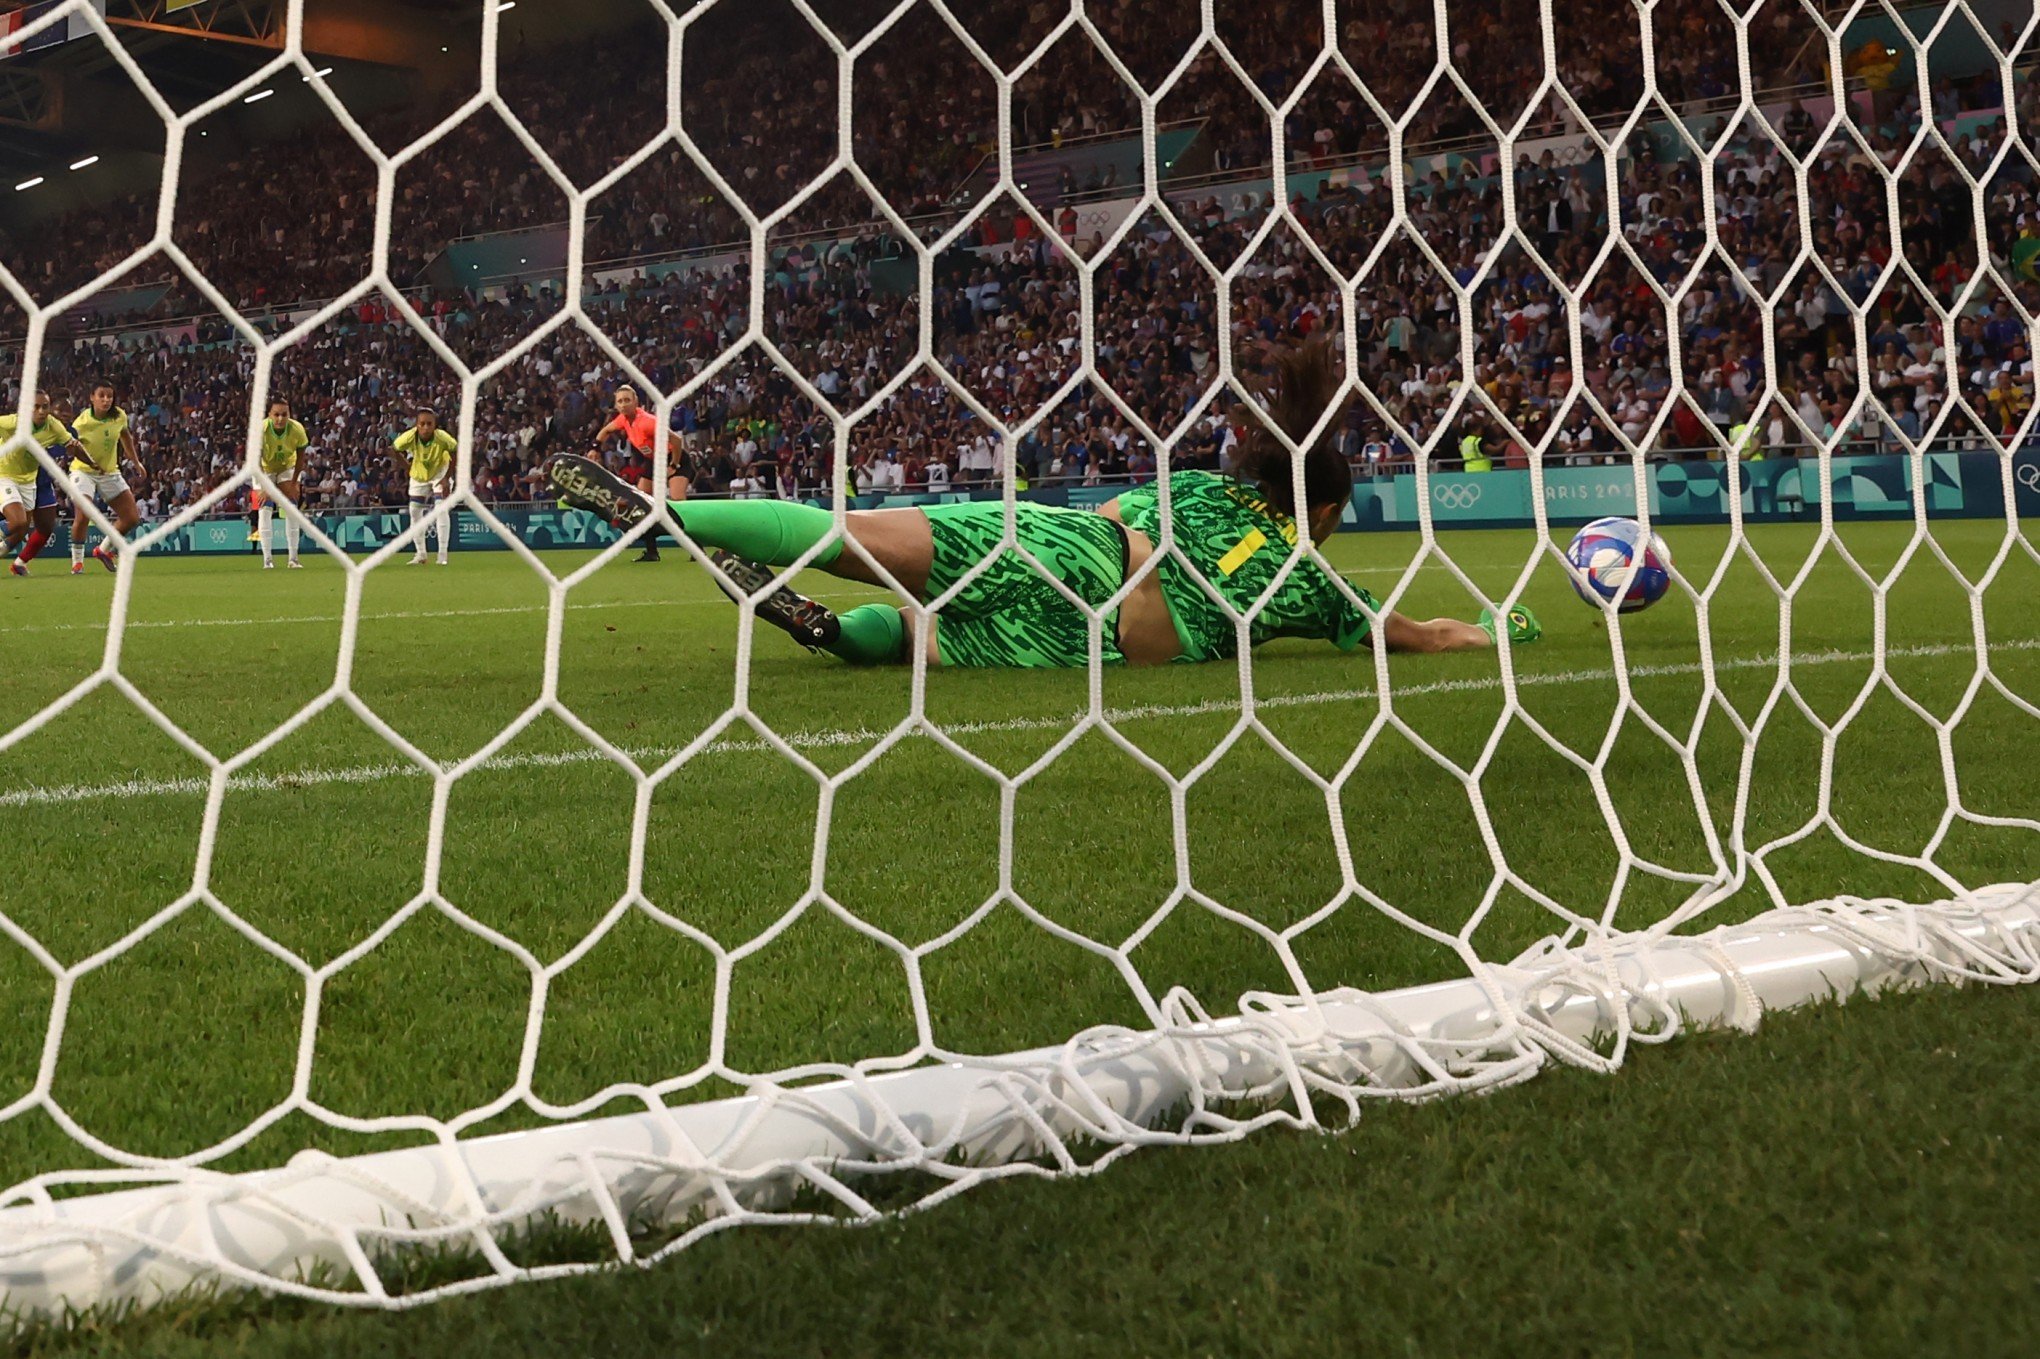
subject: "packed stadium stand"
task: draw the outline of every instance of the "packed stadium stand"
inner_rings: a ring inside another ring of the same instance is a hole
[[[1958,396],[1943,439],[2013,430],[2033,399],[2032,361],[2009,297],[1992,281],[1950,325],[1937,315],[1975,273],[1967,176],[1978,178],[1994,266],[2028,312],[2040,308],[2031,246],[2040,229],[2032,166],[2000,154],[2008,113],[1995,70],[1936,81],[1937,105],[1852,77],[1853,118],[1832,124],[1821,49],[1751,36],[1757,105],[1729,102],[1734,44],[1716,6],[1660,6],[1648,88],[1637,11],[1624,0],[1564,6],[1554,80],[1524,55],[1522,3],[1459,6],[1450,42],[1459,85],[1436,67],[1429,6],[1401,0],[1347,20],[1340,48],[1366,89],[1316,57],[1315,4],[1278,0],[1219,23],[1231,62],[1208,46],[1187,65],[1195,14],[1170,19],[1129,3],[1099,33],[1137,80],[1175,80],[1155,111],[1184,150],[1160,171],[1166,211],[1139,202],[1140,104],[1084,33],[1065,33],[1016,83],[1007,122],[1034,170],[1016,197],[984,201],[1001,111],[966,45],[924,8],[887,35],[857,66],[850,142],[889,216],[842,170],[771,225],[762,331],[840,412],[857,409],[902,374],[919,327],[908,233],[929,241],[969,216],[973,225],[935,261],[934,350],[947,374],[1002,419],[1053,406],[1015,453],[1029,482],[1100,482],[1152,475],[1157,455],[1132,418],[1179,439],[1177,465],[1221,466],[1232,434],[1229,398],[1212,395],[1222,308],[1199,255],[1234,273],[1228,318],[1240,367],[1253,368],[1262,343],[1345,324],[1326,266],[1357,277],[1352,364],[1366,393],[1337,437],[1363,473],[1405,464],[1422,448],[1452,459],[1472,434],[1501,466],[1521,462],[1555,424],[1549,457],[1718,456],[1731,430],[1748,426],[1751,450],[1785,450],[1836,434],[1894,449]],[[562,239],[567,198],[506,125],[485,107],[396,174],[388,271],[417,322],[381,290],[362,296],[279,359],[272,382],[313,436],[303,488],[313,508],[397,503],[404,488],[386,445],[420,404],[456,411],[458,384],[420,328],[478,367],[558,315],[563,270],[480,264],[532,257]],[[562,324],[484,386],[471,426],[478,493],[500,501],[533,500],[544,454],[587,447],[622,373],[591,327],[666,392],[713,364],[749,326],[751,245],[743,215],[670,138],[590,205],[585,323]],[[75,308],[42,380],[70,407],[96,374],[119,382],[153,469],[136,490],[150,515],[187,505],[243,465],[254,354],[193,282],[160,254],[99,289],[144,309]],[[175,239],[226,300],[273,334],[369,275],[377,188],[372,161],[332,119],[181,184]],[[680,122],[697,152],[760,217],[784,208],[836,155],[837,71],[829,50],[772,7],[722,6],[689,31],[680,54]],[[573,184],[592,186],[668,129],[665,28],[652,24],[505,61],[505,99]],[[753,346],[674,409],[698,493],[826,495],[834,424]],[[850,429],[850,492],[937,490],[992,479],[999,455],[982,422],[934,373],[919,370]],[[157,198],[147,191],[75,211],[0,247],[41,302],[93,281],[150,237]],[[1038,3],[991,7],[971,38],[1002,63],[1025,61],[1060,13]],[[1272,191],[1266,116],[1242,74],[1274,101],[1305,85],[1283,128],[1295,229],[1263,230]],[[363,132],[390,152],[461,109],[466,90],[366,117]],[[1112,244],[1096,274],[1098,367],[1112,391],[1070,384],[1079,360],[1079,261]],[[1635,120],[1612,179],[1588,132]],[[820,9],[851,40],[883,11],[845,2]],[[1846,299],[1863,306],[1873,369],[1858,371]],[[1520,134],[1517,163],[1504,166],[1481,111]],[[1399,129],[1403,195],[1393,186],[1389,121],[1415,108]],[[2034,124],[2036,90],[2022,78],[2009,116]],[[1766,353],[1777,355],[1779,400],[1759,409]],[[1808,201],[1800,203],[1787,155],[1811,159]],[[1783,285],[1785,300],[1768,319],[1751,293]],[[1575,317],[1552,280],[1589,285]],[[1686,140],[1729,147],[1706,172]],[[1816,253],[1801,254],[1800,212],[1812,213]],[[1446,277],[1477,286],[1463,316]],[[0,334],[23,330],[10,304]]]

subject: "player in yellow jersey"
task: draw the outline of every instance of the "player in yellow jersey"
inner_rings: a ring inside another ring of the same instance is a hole
[[[409,512],[415,535],[415,553],[408,564],[415,565],[427,563],[425,523],[435,501],[441,501],[449,494],[454,476],[454,462],[458,446],[454,436],[439,428],[436,410],[422,407],[417,413],[415,427],[402,433],[391,445],[400,461],[407,463],[409,479]],[[437,525],[438,564],[447,565],[452,523],[451,512]]]
[[[0,521],[4,521],[8,551],[21,547],[10,568],[14,576],[28,576],[28,565],[53,535],[58,519],[58,497],[55,482],[32,453],[28,439],[50,450],[61,449],[81,458],[86,452],[66,426],[52,414],[49,395],[38,390],[34,401],[31,427],[23,437],[19,430],[19,416],[12,412],[0,417],[0,472]]]
[[[270,403],[267,417],[261,426],[259,451],[260,467],[283,497],[295,504],[300,497],[299,458],[309,441],[305,427],[292,417],[289,402],[275,397]],[[274,567],[271,529],[273,509],[259,488],[250,496],[258,515],[256,532],[266,570]],[[300,570],[299,551],[301,532],[299,524],[287,514],[285,522],[287,567]]]
[[[140,523],[141,515],[134,495],[121,471],[123,457],[145,471],[126,413],[115,404],[116,391],[112,382],[102,378],[92,384],[87,409],[72,422],[79,443],[87,454],[70,462],[70,482],[78,507],[71,529],[72,575],[83,574],[90,521],[84,510],[85,504],[96,497],[112,515],[122,542]],[[116,569],[116,552],[109,549],[115,539],[107,539],[94,548],[90,555],[110,571]]]

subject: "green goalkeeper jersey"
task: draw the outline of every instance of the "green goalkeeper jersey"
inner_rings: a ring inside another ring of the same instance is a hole
[[[1233,609],[1243,614],[1261,597],[1291,554],[1299,533],[1296,521],[1273,505],[1255,487],[1229,477],[1202,471],[1179,471],[1168,478],[1176,549]],[[1307,558],[1299,561],[1248,627],[1252,646],[1281,636],[1323,639],[1345,652],[1357,648],[1372,630],[1367,614],[1345,596],[1321,566]],[[1187,661],[1218,659],[1236,655],[1238,636],[1234,621],[1172,553],[1161,563],[1161,582]],[[1123,523],[1148,535],[1159,549],[1161,541],[1160,486],[1152,484],[1128,492],[1118,500]],[[1374,598],[1356,585],[1353,591],[1373,609]]]

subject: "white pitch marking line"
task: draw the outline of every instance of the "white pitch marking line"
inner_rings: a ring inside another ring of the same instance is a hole
[[[61,804],[105,798],[206,794],[209,781],[201,778],[158,779],[140,778],[116,783],[33,788],[0,794],[0,808]],[[422,777],[425,771],[410,763],[388,762],[340,769],[308,769],[278,774],[236,775],[229,783],[233,791],[278,791],[334,784],[360,784],[398,777]],[[1238,712],[1238,700],[1230,698],[1183,704],[1154,704],[1106,710],[1114,723]],[[477,767],[489,770],[537,769],[608,762],[605,754],[586,747],[574,751],[497,756]],[[948,724],[941,729],[951,736],[1061,729],[1081,719],[1075,713],[1053,717],[1028,717]],[[820,749],[873,742],[886,734],[881,730],[861,728],[789,733],[783,738],[795,748]],[[1259,697],[1256,708],[1286,708],[1362,700],[1377,696],[1372,687]],[[1482,676],[1432,682],[1394,689],[1396,698],[1500,689],[1499,676]],[[1609,669],[1518,674],[1518,687],[1571,685],[1611,679]],[[1793,655],[1790,663],[1796,668],[1874,660],[1874,653],[1829,651]],[[1887,649],[1886,658],[1934,657],[1969,653],[1972,648],[1949,643]],[[1629,667],[1631,679],[1700,674],[1706,668],[1697,662]],[[759,739],[714,742],[699,753],[768,753],[774,748]],[[1777,657],[1765,655],[1719,661],[1716,671],[1774,669]],[[679,747],[623,749],[641,764],[668,759]],[[1992,652],[2040,650],[2040,639],[2019,639],[1991,645]]]
[[[340,614],[213,619],[129,621],[128,630],[166,628],[272,626],[340,623]],[[457,618],[546,613],[545,604],[468,609],[361,612],[361,621]],[[568,611],[633,608],[668,608],[726,604],[724,600],[640,600],[569,602]],[[46,633],[106,630],[106,622],[90,622],[30,625],[9,629],[15,633]],[[845,598],[849,596],[832,595],[819,598]]]
[[[127,630],[208,627],[254,627],[340,623],[341,614],[264,617],[161,620],[129,620]],[[480,617],[546,613],[546,604],[464,609],[362,612],[360,621],[401,620]],[[567,611],[642,608],[731,607],[720,596],[700,599],[568,602]],[[104,632],[108,625],[103,620],[49,624],[29,624],[8,628],[11,635],[76,632]],[[844,600],[868,601],[889,597],[889,592],[874,588],[865,590],[834,591],[807,596],[825,602]],[[1408,567],[1377,567],[1349,569],[1340,573],[1347,576],[1402,576]],[[1426,571],[1445,570],[1442,563],[1425,562],[1418,569]]]

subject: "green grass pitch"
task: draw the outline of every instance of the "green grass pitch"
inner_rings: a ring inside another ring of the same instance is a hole
[[[1071,932],[1119,946],[1149,998],[1182,985],[1219,1010],[1250,989],[1405,985],[1457,974],[1454,954],[1343,894],[1326,795],[1254,729],[1240,733],[1187,792],[1179,847],[1166,785],[1099,732],[1040,764],[1091,700],[1086,674],[930,672],[925,711],[981,760],[1014,776],[1012,894]],[[1473,768],[1507,865],[1525,886],[1579,914],[1643,926],[1686,897],[1690,885],[1621,866],[1585,774],[1505,712],[1494,655],[1390,658],[1398,726],[1380,727],[1373,660],[1288,641],[1257,653],[1252,679],[1264,731],[1325,777],[1375,736],[1336,800],[1359,880],[1383,900],[1447,932],[1461,932],[1496,880],[1466,789],[1419,746]],[[924,736],[905,739],[840,788],[818,860],[819,785],[739,724],[651,793],[642,888],[655,907],[733,950],[774,927],[820,878],[842,910],[913,947],[944,937],[999,893],[1000,785]],[[94,1134],[137,1153],[181,1156],[226,1137],[290,1094],[304,989],[296,975],[205,910],[192,910],[77,985],[52,1089],[66,1111]],[[105,687],[6,751],[0,810],[13,856],[4,914],[66,964],[107,949],[191,887],[205,799],[203,765]],[[1821,728],[1856,707],[1835,745],[1831,813],[1859,844],[1909,857],[1934,840],[1936,863],[1965,884],[2034,877],[2040,842],[2031,830],[1944,822],[1944,753],[1931,726],[1876,679],[1874,592],[1830,544],[1807,571],[1791,605],[1792,695],[1772,704],[1744,811],[1750,848],[1796,832],[1821,805]],[[352,950],[421,891],[433,786],[344,704],[332,706],[254,761],[226,795],[209,888],[242,920],[317,966]],[[532,991],[524,966],[428,908],[326,984],[310,1097],[349,1118],[458,1114],[494,1101],[515,1083]],[[542,716],[451,792],[439,876],[445,900],[548,964],[572,951],[626,894],[634,783],[556,717]],[[313,556],[306,572],[262,572],[253,558],[143,560],[136,575],[120,671],[194,740],[223,757],[253,742],[332,685],[341,657],[342,570]],[[474,753],[540,697],[545,588],[515,555],[473,552],[447,568],[386,566],[365,581],[352,691],[430,758]],[[696,739],[732,705],[740,621],[701,572],[674,554],[657,568],[615,561],[569,596],[558,697],[611,742],[652,763]],[[709,1071],[713,967],[708,950],[636,909],[552,982],[531,1082],[538,1099],[574,1105],[619,1082],[675,1082],[672,1099],[715,1097],[735,1088]],[[910,1052],[918,1041],[907,969],[897,954],[817,904],[734,965],[722,1063],[748,1073]],[[1631,714],[1608,740],[1620,699],[1607,633],[1545,560],[1523,594],[1546,622],[1545,641],[1515,657],[1523,712],[1555,740],[1604,765],[1611,801],[1635,858],[1687,874],[1708,872],[1708,839],[1679,756]],[[996,1051],[1059,1040],[1089,1023],[1145,1021],[1133,980],[1104,956],[1046,933],[1006,901],[918,963],[933,1039],[953,1051]],[[1971,702],[1947,744],[1966,809],[1985,816],[2030,817],[2040,804],[2034,716],[1976,677],[1970,595],[1924,542],[1887,583],[1884,674],[1937,718]],[[826,773],[851,767],[910,709],[908,671],[851,671],[759,631],[747,688],[753,713]],[[1708,622],[1719,698],[1701,729],[1695,758],[1714,835],[1728,842],[1742,747],[1729,711],[1752,723],[1778,684],[1779,601],[1754,564],[1738,555],[1724,568]],[[0,632],[14,721],[92,673],[103,653],[111,578],[46,563],[32,580],[0,582]],[[1207,761],[1240,723],[1240,670],[1216,665],[1106,673],[1101,698],[1127,739],[1179,776]],[[1681,741],[1691,734],[1706,680],[1695,608],[1679,592],[1622,628],[1634,701]],[[1786,896],[1947,894],[1929,873],[1860,854],[1823,829],[1765,859]],[[1994,676],[2028,704],[2040,701],[2040,565],[2016,542],[1981,597]],[[0,941],[0,1105],[32,1087],[54,985],[25,949]],[[1508,958],[1563,923],[1513,884],[1500,889],[1470,937],[1485,958]],[[307,1144],[350,1153],[419,1135],[345,1133],[293,1114],[227,1159],[229,1168],[277,1163]],[[46,1115],[0,1122],[5,1179],[92,1163]],[[1441,534],[1439,546],[1498,597],[1534,554],[1529,532]],[[1421,548],[1416,536],[1355,533],[1332,541],[1328,557],[1383,598]],[[1933,536],[1955,569],[1979,579],[2004,548],[2002,523],[1945,520]],[[1863,523],[1838,529],[1857,568],[1883,582],[1906,554],[1911,525]],[[1434,556],[1419,563],[1400,608],[1472,616],[1468,594]],[[1781,581],[1798,576],[1817,535],[1811,526],[1764,526],[1748,540]],[[1667,535],[1689,580],[1712,577],[1727,531],[1678,527]],[[1195,893],[1290,939],[1295,971],[1261,935],[1176,894],[1180,848]],[[1948,1022],[2027,1024],[2031,1004],[1984,996]],[[1704,919],[1728,922],[1771,904],[1755,879]],[[838,604],[873,593],[813,577],[802,584]],[[1124,1207],[1115,1172],[1088,1189]],[[531,1123],[514,1107],[486,1129]]]

